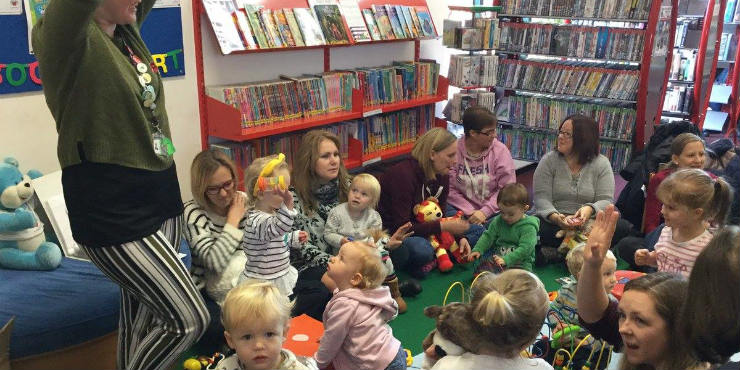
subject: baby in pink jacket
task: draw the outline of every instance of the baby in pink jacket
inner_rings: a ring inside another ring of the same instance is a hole
[[[406,355],[398,339],[394,337],[387,323],[397,315],[398,309],[396,301],[392,298],[388,287],[380,285],[388,273],[376,249],[364,242],[350,242],[342,245],[337,256],[330,258],[325,278],[330,279],[336,287],[332,298],[327,305],[323,315],[324,333],[315,357],[319,368],[325,368],[331,363],[335,369],[375,369],[398,370],[406,369]]]

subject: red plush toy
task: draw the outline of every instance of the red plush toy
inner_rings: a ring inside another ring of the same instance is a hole
[[[437,264],[440,271],[444,272],[448,271],[453,267],[453,263],[449,255],[451,253],[457,262],[461,262],[460,253],[460,249],[453,235],[447,231],[443,231],[438,234],[429,236],[429,240],[435,251],[437,258]],[[427,222],[434,221],[438,219],[442,219],[443,213],[436,199],[432,198],[428,199],[415,206],[413,210],[418,222]],[[462,213],[458,211],[458,214],[450,218],[460,218]]]

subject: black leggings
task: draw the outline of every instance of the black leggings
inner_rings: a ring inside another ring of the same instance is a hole
[[[295,304],[292,311],[292,316],[298,316],[304,313],[317,320],[322,321],[324,309],[331,298],[332,294],[324,285],[321,281],[322,276],[326,271],[326,266],[314,266],[299,272],[298,279],[291,298],[295,298]]]

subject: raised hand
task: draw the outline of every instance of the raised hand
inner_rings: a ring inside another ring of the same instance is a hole
[[[605,210],[597,212],[596,220],[593,224],[584,251],[584,262],[595,267],[600,267],[610,246],[612,238],[614,234],[617,222],[619,219],[619,214],[614,205],[609,205]]]

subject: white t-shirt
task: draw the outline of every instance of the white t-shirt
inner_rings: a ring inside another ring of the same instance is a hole
[[[485,355],[478,355],[468,352],[458,356],[448,355],[438,360],[432,368],[432,370],[441,370],[446,369],[455,370],[459,370],[463,369],[468,370],[475,369],[498,370],[553,370],[552,366],[542,359],[530,359],[521,357],[507,358]]]
[[[665,226],[662,231],[658,241],[655,246],[657,258],[658,271],[680,274],[688,278],[693,267],[695,261],[698,256],[711,240],[713,237],[709,230],[705,230],[702,234],[690,240],[683,242],[677,242],[673,240],[672,231],[671,227]]]

